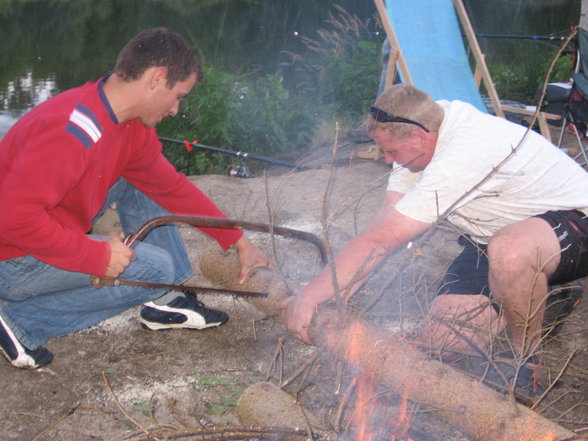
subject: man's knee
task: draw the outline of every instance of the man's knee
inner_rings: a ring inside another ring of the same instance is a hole
[[[490,268],[490,272],[494,271],[502,273],[515,272],[519,270],[521,264],[527,264],[526,260],[522,254],[523,248],[518,242],[518,238],[504,229],[494,235],[490,240],[488,244],[487,250]]]
[[[490,240],[487,248],[488,252],[491,274],[496,276],[519,275],[532,269],[549,275],[553,273],[559,262],[560,247],[555,234],[552,229],[546,221],[537,217],[533,217],[507,226],[498,231]]]

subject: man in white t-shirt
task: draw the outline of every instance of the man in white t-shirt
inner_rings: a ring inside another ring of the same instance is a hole
[[[396,84],[379,96],[371,110],[368,125],[370,133],[383,152],[386,162],[395,164],[382,205],[365,231],[349,242],[336,258],[336,271],[341,292],[354,293],[383,258],[445,218],[463,233],[460,242],[465,249],[449,269],[441,288],[432,303],[431,319],[419,339],[441,348],[446,357],[456,353],[485,354],[492,336],[506,327],[512,342],[513,356],[528,363],[523,370],[529,375],[516,385],[530,379],[533,364],[539,361],[541,326],[550,285],[569,282],[588,275],[588,174],[574,161],[540,135],[521,126],[482,112],[463,102],[433,101],[429,95],[411,86]],[[286,305],[286,323],[292,333],[303,341],[310,342],[307,329],[318,304],[334,296],[331,272],[327,267]]]

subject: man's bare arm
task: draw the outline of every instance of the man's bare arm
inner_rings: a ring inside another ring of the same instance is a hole
[[[349,298],[361,285],[371,272],[375,269],[385,256],[393,252],[403,245],[429,228],[431,224],[416,221],[399,213],[395,208],[396,203],[403,195],[393,192],[388,192],[378,212],[365,231],[348,243],[335,259],[335,265],[337,277],[337,284],[340,291],[345,294],[345,299]],[[334,289],[331,269],[327,266],[307,285],[301,289],[288,305],[286,309],[286,323],[293,334],[308,342],[308,337],[306,329],[318,304],[334,296]]]

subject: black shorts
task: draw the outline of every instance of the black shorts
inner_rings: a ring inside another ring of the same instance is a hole
[[[588,275],[588,216],[577,210],[570,210],[566,211],[552,211],[536,216],[548,222],[553,229],[559,241],[561,252],[560,263],[556,270],[549,280],[549,283],[554,285],[571,282]]]
[[[460,236],[458,242],[463,248],[462,252],[457,256],[448,269],[440,286],[437,291],[437,295],[446,294],[462,294],[466,295],[481,294],[490,297],[490,290],[488,284],[488,276],[489,264],[486,252],[487,246],[473,242],[469,236]]]
[[[547,282],[551,285],[567,283],[588,275],[588,216],[576,210],[552,211],[536,216],[548,222],[555,232],[560,244],[561,254],[560,262],[554,273]],[[445,294],[482,294],[491,298],[488,283],[488,272],[489,266],[486,251],[486,245],[476,244],[467,236],[459,237],[459,242],[464,248],[448,269],[436,295]]]

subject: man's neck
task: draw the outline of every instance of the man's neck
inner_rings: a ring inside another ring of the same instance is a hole
[[[139,92],[139,81],[124,82],[117,74],[112,74],[107,78],[103,84],[103,91],[119,123],[122,123],[137,118],[138,114],[137,112]]]

